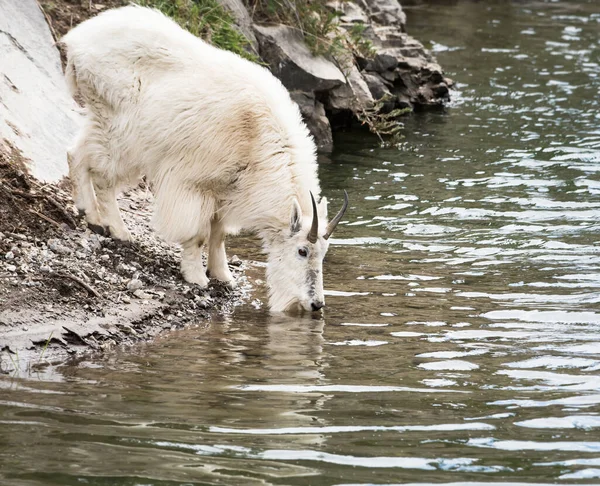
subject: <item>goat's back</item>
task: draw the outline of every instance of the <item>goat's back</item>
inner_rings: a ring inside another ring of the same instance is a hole
[[[280,81],[265,68],[244,59],[233,53],[213,47],[183,29],[158,11],[138,6],[129,6],[105,12],[76,26],[62,40],[67,49],[66,76],[73,92],[80,95],[96,119],[107,122],[111,156],[139,165],[140,171],[156,182],[177,180],[192,184],[198,184],[214,193],[226,193],[235,179],[240,199],[251,192],[257,197],[263,192],[265,202],[273,198],[273,188],[284,189],[288,195],[299,194],[303,210],[310,211],[309,189],[317,196],[320,192],[316,172],[315,147],[297,107]],[[240,170],[249,175],[242,180]]]

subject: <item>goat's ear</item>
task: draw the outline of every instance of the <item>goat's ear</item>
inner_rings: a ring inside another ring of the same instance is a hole
[[[290,228],[292,235],[300,231],[302,224],[302,211],[298,201],[294,198],[292,205],[291,215],[290,222]]]
[[[327,220],[328,208],[328,202],[326,197],[322,197],[318,204],[318,215],[320,220]]]

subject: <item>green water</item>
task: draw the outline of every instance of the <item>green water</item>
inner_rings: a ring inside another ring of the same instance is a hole
[[[204,326],[166,335],[154,342],[69,366],[48,367],[40,373],[0,376],[0,485],[311,485],[433,483],[477,483],[600,484],[600,64],[600,3],[581,1],[411,2],[407,7],[410,33],[430,45],[458,89],[444,113],[421,113],[406,120],[406,137],[399,149],[378,149],[372,139],[352,133],[338,136],[338,152],[322,160],[321,181],[335,208],[345,187],[352,203],[345,224],[340,225],[326,262],[327,309],[321,320],[270,316],[261,305],[265,298],[260,287],[245,306]],[[260,258],[249,242],[238,240],[230,254]],[[263,278],[258,266],[248,271],[250,279]]]

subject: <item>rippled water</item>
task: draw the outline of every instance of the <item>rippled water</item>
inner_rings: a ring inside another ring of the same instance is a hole
[[[327,311],[322,320],[269,316],[256,301],[204,327],[172,333],[151,344],[84,361],[75,366],[50,367],[41,372],[0,378],[0,482],[4,485],[172,485],[237,484],[318,485],[420,483],[600,483],[600,175],[599,56],[600,10],[596,1],[480,2],[458,1],[446,6],[416,2],[408,9],[410,32],[431,45],[450,76],[457,80],[458,93],[446,113],[423,113],[406,121],[406,138],[400,149],[375,149],[372,140],[351,134],[339,138],[340,150],[321,165],[325,190],[338,205],[342,187],[349,190],[353,204],[346,224],[340,226],[326,264]],[[249,242],[237,241],[239,255],[248,255]],[[260,278],[260,268],[249,271],[251,277]]]

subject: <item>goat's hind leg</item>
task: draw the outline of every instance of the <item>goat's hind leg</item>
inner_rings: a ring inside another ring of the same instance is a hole
[[[228,266],[224,242],[225,234],[223,225],[216,218],[211,221],[211,231],[208,248],[208,262],[207,266],[210,277],[222,282],[230,288],[235,288],[235,280]]]
[[[92,181],[96,194],[100,218],[103,226],[107,228],[112,238],[124,242],[131,242],[132,238],[131,234],[124,223],[116,200],[117,190],[116,184],[96,171],[92,172]]]

